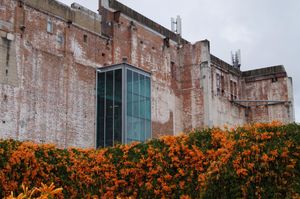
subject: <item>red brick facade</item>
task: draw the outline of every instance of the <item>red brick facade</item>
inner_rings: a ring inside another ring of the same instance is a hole
[[[152,117],[152,131],[154,137],[167,134],[174,135],[186,129],[227,124],[231,126],[256,121],[264,121],[279,120],[285,122],[294,121],[293,97],[291,81],[281,66],[247,72],[243,72],[210,54],[210,43],[206,40],[192,44],[177,35],[121,4],[116,1],[104,1],[100,4],[99,15],[76,4],[70,8],[56,1],[44,0],[0,0],[0,76],[0,137],[55,143],[62,147],[74,146],[83,147],[94,147],[96,137],[95,133],[96,107],[96,69],[104,66],[126,62],[151,73]],[[266,100],[272,100],[277,102],[271,103]],[[259,102],[253,100],[265,100]]]

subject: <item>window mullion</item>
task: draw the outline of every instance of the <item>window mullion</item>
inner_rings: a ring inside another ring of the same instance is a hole
[[[139,137],[139,141],[143,141],[141,139],[141,120],[140,111],[141,107],[140,98],[141,100],[140,93],[141,95],[140,90],[140,76],[138,73],[138,117],[139,123],[138,121],[139,125],[139,130],[140,132],[138,133]]]
[[[113,129],[112,127],[113,131],[113,137],[112,135],[113,140],[112,141],[114,147],[115,137],[115,69],[113,72],[113,107],[112,105],[113,111],[112,117],[113,123]]]
[[[106,89],[106,85],[107,79],[106,77],[107,73],[105,72],[104,88],[104,116],[103,121],[104,119],[104,125],[103,125],[104,127],[103,132],[104,134],[103,139],[104,137],[104,141],[103,144],[104,142],[104,147],[106,147],[106,101],[107,99],[106,92],[107,94]]]

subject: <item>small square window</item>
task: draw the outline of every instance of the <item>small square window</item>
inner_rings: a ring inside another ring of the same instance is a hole
[[[53,23],[49,18],[47,21],[47,32],[49,33],[53,33]]]

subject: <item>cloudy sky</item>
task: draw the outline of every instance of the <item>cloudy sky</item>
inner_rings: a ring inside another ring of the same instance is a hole
[[[119,1],[166,27],[170,29],[170,18],[180,15],[183,21],[183,37],[189,41],[194,42],[200,40],[206,39],[210,40],[212,53],[222,59],[230,63],[230,52],[241,48],[242,56],[242,70],[255,69],[255,68],[282,64],[286,67],[288,74],[293,77],[296,114],[296,121],[300,122],[300,64],[298,59],[300,59],[300,0],[190,0],[186,1],[178,0],[121,0]],[[96,11],[98,6],[98,0],[59,0],[69,5],[74,1],[92,10]]]

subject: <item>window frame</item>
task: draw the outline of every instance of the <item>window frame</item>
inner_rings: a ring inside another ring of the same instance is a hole
[[[53,21],[49,18],[47,18],[46,29],[47,33],[53,34],[54,28]]]

